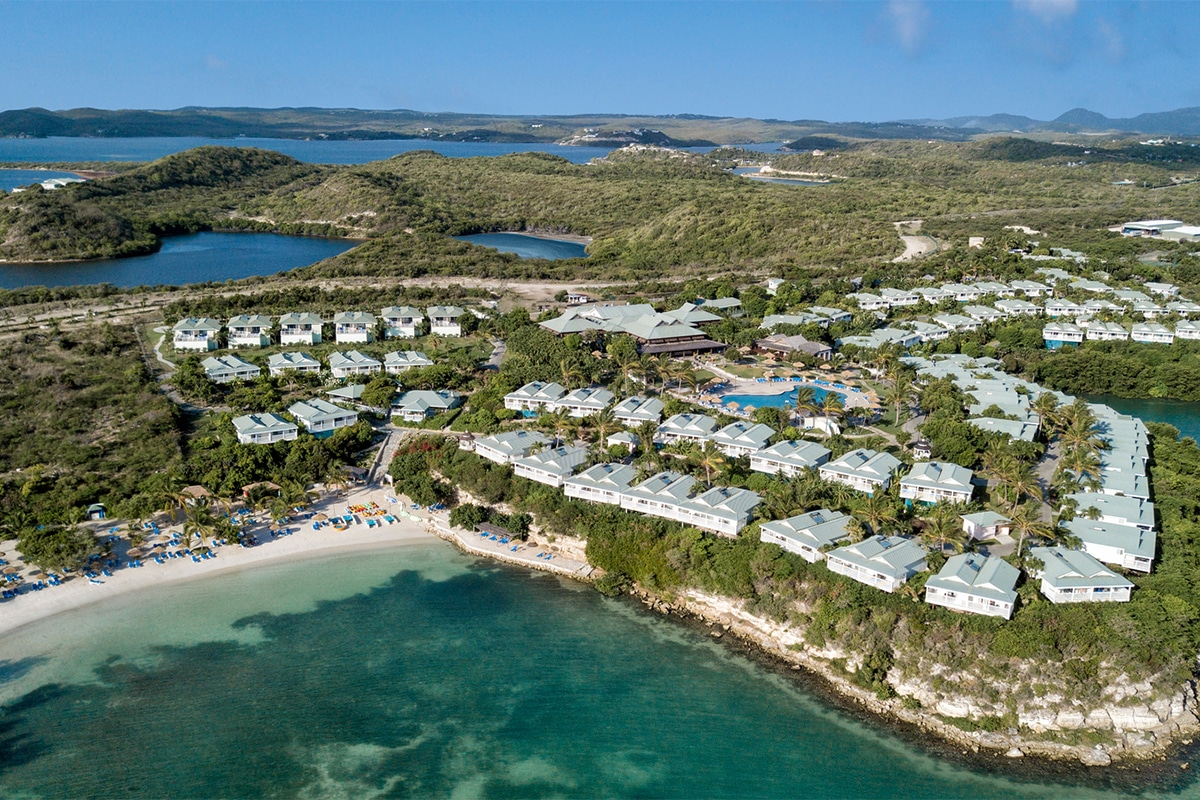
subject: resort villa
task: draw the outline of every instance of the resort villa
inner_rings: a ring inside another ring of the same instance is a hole
[[[775,433],[774,429],[766,425],[753,423],[746,421],[737,421],[713,433],[708,439],[728,456],[733,457],[747,456],[764,448]]]
[[[553,448],[548,447],[524,457],[511,461],[515,475],[558,488],[580,467],[588,460],[588,448],[578,446],[565,446]]]
[[[620,422],[630,426],[635,426],[645,422],[652,422],[657,423],[661,420],[665,405],[661,399],[639,396],[634,396],[625,399],[616,405],[613,410],[614,417]]]
[[[328,360],[331,373],[334,378],[344,378],[356,375],[368,375],[379,371],[383,368],[381,362],[356,350],[344,352],[335,352],[330,354]]]
[[[985,511],[961,516],[963,523],[963,529],[971,539],[980,540],[991,540],[1009,536],[1011,520],[1003,515],[990,511]]]
[[[785,440],[750,454],[750,470],[771,475],[781,474],[788,478],[796,476],[804,470],[816,468],[828,461],[831,454],[830,450],[814,442],[805,441]]]
[[[269,334],[272,324],[270,317],[263,315],[238,315],[231,318],[227,323],[228,333],[228,343],[231,348],[250,347],[268,347],[271,343],[271,339]]]
[[[760,502],[759,495],[748,490],[729,487],[715,487],[695,497],[690,496],[696,479],[671,471],[664,471],[623,492],[620,505],[624,509],[679,522],[728,536],[735,536],[750,520],[753,510]]]
[[[630,465],[614,463],[602,463],[589,468],[579,474],[564,480],[563,484],[564,492],[567,497],[620,506],[623,494],[629,489],[636,477],[636,470]]]
[[[1041,579],[1040,591],[1051,603],[1098,602],[1128,602],[1133,587],[1132,583],[1108,569],[1096,559],[1085,552],[1058,547],[1033,547],[1029,553],[1043,563],[1043,568],[1033,575]]]
[[[460,337],[462,333],[460,319],[466,312],[461,308],[454,306],[431,306],[426,309],[426,313],[430,321],[430,333],[437,336],[452,337]]]
[[[177,321],[173,327],[173,346],[176,351],[197,351],[206,352],[219,348],[219,336],[222,326],[218,320],[207,318],[188,318]]]
[[[252,414],[237,417],[232,420],[237,436],[238,442],[242,444],[270,444],[280,441],[291,441],[296,439],[298,434],[298,426],[278,415],[270,413]]]
[[[819,474],[826,480],[846,485],[853,489],[872,495],[876,488],[886,491],[901,463],[897,458],[889,453],[860,448],[852,451],[819,467]]]
[[[861,583],[892,593],[917,573],[927,569],[925,549],[914,541],[899,536],[885,537],[876,535],[857,543],[841,547],[826,554],[826,564],[831,571],[843,575]]]
[[[376,324],[376,317],[369,312],[351,311],[337,313],[334,318],[335,332],[335,342],[339,344],[348,343],[370,343],[373,339],[373,331]]]
[[[553,411],[557,402],[566,395],[567,391],[562,385],[553,382],[549,383],[535,381],[526,384],[518,389],[504,396],[504,407],[509,410],[538,413]]]
[[[448,390],[410,390],[398,394],[392,401],[391,416],[407,422],[419,422],[457,407],[462,403],[462,397],[459,393]]]
[[[900,496],[911,504],[913,501],[928,504],[933,504],[941,501],[966,503],[970,501],[974,488],[972,482],[973,472],[959,465],[947,462],[927,461],[915,464],[910,472],[900,482]]]
[[[347,410],[319,398],[315,398],[311,400],[293,403],[287,411],[313,435],[322,438],[332,435],[335,430],[353,425],[359,420],[356,412]]]
[[[1116,565],[1123,568],[1147,573],[1151,571],[1156,549],[1157,538],[1155,531],[1105,521],[1076,517],[1064,523],[1066,530],[1082,543],[1082,550],[1102,563]]]
[[[762,523],[760,527],[760,541],[777,544],[785,550],[799,555],[811,564],[826,558],[823,550],[849,537],[847,527],[853,517],[828,509],[820,509],[781,520]]]
[[[399,307],[392,307],[382,309],[381,315],[384,325],[384,336],[389,339],[400,338],[416,338],[419,334],[419,330],[425,319],[424,314],[417,308],[405,306]]]
[[[271,377],[278,377],[290,370],[300,373],[308,373],[315,374],[321,372],[321,364],[317,359],[303,352],[284,352],[271,355],[268,359],[268,367]]]
[[[1017,596],[1015,586],[1020,573],[1018,569],[997,557],[988,557],[975,553],[962,553],[950,557],[940,571],[927,579],[925,598],[929,604],[941,606],[954,610],[1009,619],[1013,611]]]
[[[283,314],[279,321],[281,345],[313,345],[322,343],[322,328],[324,321],[319,315],[307,312]]]
[[[710,437],[717,429],[717,420],[704,415],[691,413],[681,413],[673,416],[662,423],[658,430],[657,439],[665,444],[688,441],[702,443]]]
[[[514,430],[508,431],[477,439],[474,448],[476,454],[497,464],[508,464],[527,456],[550,443],[550,439],[537,431]]]
[[[423,353],[416,351],[398,351],[385,354],[383,365],[388,374],[398,374],[413,369],[432,366],[434,362]]]
[[[214,383],[221,384],[230,383],[236,381],[249,381],[257,379],[261,373],[261,369],[257,366],[232,355],[209,357],[201,362],[207,378]]]
[[[607,389],[594,387],[584,387],[567,393],[554,403],[553,408],[555,412],[567,412],[571,418],[584,418],[592,416],[601,412],[611,404],[615,398],[614,394]]]

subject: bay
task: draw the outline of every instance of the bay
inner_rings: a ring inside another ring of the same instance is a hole
[[[308,163],[359,164],[385,159],[414,150],[430,150],[448,157],[488,157],[523,152],[546,152],[579,164],[605,156],[614,148],[558,145],[551,143],[509,143],[437,141],[420,139],[352,141],[307,140],[244,137],[233,139],[218,139],[199,137],[147,137],[113,138],[49,137],[37,139],[0,138],[0,163],[42,163],[100,161],[151,161],[170,154],[202,146],[253,147],[276,151]],[[743,149],[766,153],[779,153],[780,142],[738,145]],[[712,152],[713,147],[682,148],[697,153]]]
[[[978,798],[1093,797],[1109,795],[1099,772],[1083,787],[1065,773],[1050,784],[1036,766],[1026,774],[994,775],[918,749],[897,736],[826,705],[790,675],[710,639],[706,629],[685,626],[573,583],[464,556],[441,542],[277,565],[127,595],[21,629],[0,639],[4,662],[0,671],[0,797],[661,797],[665,798],[884,797]],[[1164,787],[1193,797],[1193,785]]]
[[[453,238],[506,253],[513,253],[522,258],[539,258],[551,260],[578,258],[587,258],[586,245],[577,242],[538,237],[522,234],[505,232],[467,235]]]
[[[309,265],[342,253],[356,245],[353,241],[261,233],[231,233],[204,232],[196,234],[164,238],[160,250],[152,254],[127,258],[52,264],[0,264],[0,288],[12,289],[30,286],[51,287],[108,283],[121,288],[149,285],[182,285],[268,275]]]
[[[243,137],[234,139],[217,139],[198,137],[95,138],[49,137],[40,139],[0,138],[0,163],[11,162],[31,163],[132,161],[139,162],[151,161],[168,155],[201,146],[250,147],[276,151],[308,163],[359,164],[386,159],[413,150],[431,150],[447,157],[495,156],[524,152],[547,152],[577,163],[584,163],[608,154],[612,148],[568,146],[547,143],[511,143],[435,141],[418,139],[354,141],[305,140]]]

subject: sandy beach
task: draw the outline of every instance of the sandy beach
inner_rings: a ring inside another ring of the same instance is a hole
[[[161,564],[144,557],[142,568],[119,567],[97,585],[78,575],[61,585],[34,592],[25,592],[13,599],[0,601],[0,636],[53,615],[141,589],[209,577],[218,574],[251,569],[262,564],[313,558],[337,552],[359,551],[433,542],[438,538],[424,527],[430,512],[413,512],[419,521],[396,516],[396,522],[372,528],[361,522],[341,531],[328,526],[313,531],[311,520],[292,521],[293,535],[269,538],[266,525],[255,525],[252,530],[261,543],[253,547],[227,546],[216,549],[216,558],[194,562],[189,558],[168,559]],[[347,506],[374,502],[394,516],[402,506],[388,502],[389,490],[374,488],[355,491],[311,505],[307,512],[343,515]],[[9,541],[0,545],[12,564],[15,542]],[[106,530],[114,524],[109,520],[102,529]]]

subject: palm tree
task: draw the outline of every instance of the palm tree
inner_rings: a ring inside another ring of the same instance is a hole
[[[1015,557],[1020,558],[1025,540],[1029,538],[1041,538],[1048,537],[1051,533],[1051,528],[1040,520],[1038,507],[1033,504],[1021,504],[1012,508],[1008,514],[1010,521],[1010,532],[1018,538],[1018,546]]]
[[[808,386],[800,386],[795,391],[795,396],[794,407],[797,413],[802,414],[806,412],[815,415],[820,411],[821,405],[816,401],[814,389]]]
[[[202,541],[213,533],[216,527],[217,519],[208,504],[198,502],[188,508],[187,516],[182,527],[182,537],[184,549],[190,549],[193,539],[198,536]]]
[[[964,552],[967,542],[967,535],[962,526],[961,515],[965,509],[962,503],[939,502],[927,510],[923,518],[925,524],[921,534],[922,538],[931,544],[936,544],[939,553],[943,553],[948,544],[955,552]]]
[[[561,372],[563,380],[563,384],[568,390],[572,389],[576,381],[582,382],[585,376],[583,371],[579,365],[574,363],[569,358],[565,358],[560,361]]]
[[[618,353],[612,357],[615,364],[621,375],[621,381],[620,385],[623,393],[627,393],[629,389],[629,383],[632,378],[637,367],[640,363],[638,356],[634,353]]]
[[[862,496],[853,506],[855,515],[860,518],[867,527],[872,535],[880,534],[885,526],[899,524],[899,515],[893,496],[880,490],[868,495]]]
[[[1041,428],[1048,442],[1052,434],[1052,427],[1057,419],[1060,404],[1057,397],[1052,392],[1044,391],[1034,399],[1030,407],[1038,417]]]
[[[851,517],[846,523],[844,529],[848,539],[852,543],[857,543],[863,541],[867,536],[867,531],[863,523],[857,518]]]
[[[638,437],[640,451],[644,454],[649,454],[655,452],[655,440],[658,430],[658,424],[650,419],[639,424],[632,432]]]
[[[726,461],[725,454],[712,441],[706,441],[701,449],[699,453],[698,464],[705,470],[706,480],[706,486],[710,489],[712,485],[711,474],[714,469],[719,469]]]
[[[620,423],[616,419],[612,409],[608,408],[587,418],[586,422],[595,432],[599,445],[604,447],[610,434],[614,432],[620,427]]]

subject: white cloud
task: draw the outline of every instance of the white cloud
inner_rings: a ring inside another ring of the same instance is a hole
[[[1102,18],[1097,22],[1097,35],[1104,55],[1112,62],[1119,62],[1123,60],[1127,52],[1125,40],[1119,27]]]
[[[1078,9],[1078,0],[1012,0],[1013,6],[1017,9],[1033,15],[1046,24],[1050,24],[1073,17]]]
[[[897,39],[905,51],[912,54],[918,50],[927,32],[930,14],[928,7],[920,0],[890,0],[887,7],[887,16]]]

